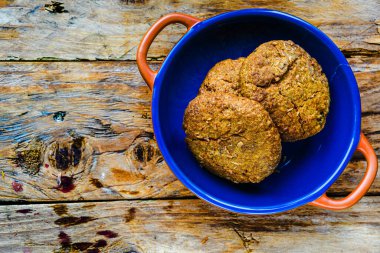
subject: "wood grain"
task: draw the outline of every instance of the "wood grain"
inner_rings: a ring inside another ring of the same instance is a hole
[[[49,0],[0,0],[0,202],[22,200],[36,204],[24,204],[0,205],[0,252],[85,252],[89,253],[108,252],[142,253],[151,252],[377,252],[380,247],[380,195],[380,181],[379,173],[367,196],[352,208],[337,213],[308,206],[277,215],[259,216],[240,215],[222,210],[198,199],[179,182],[164,162],[153,135],[150,112],[150,93],[140,76],[134,61],[137,47],[144,33],[160,17],[171,12],[182,12],[201,18],[208,18],[223,12],[245,8],[269,8],[287,12],[305,19],[318,27],[334,40],[348,59],[358,81],[362,102],[362,129],[380,156],[380,41],[380,4],[378,0],[318,1],[296,0],[245,0],[231,1],[209,0],[101,0],[63,1],[62,8],[55,8]],[[357,185],[364,173],[366,163],[360,154],[355,154],[350,164],[328,193],[334,197],[346,195]],[[179,25],[170,25],[157,37],[149,52],[149,60],[161,61],[185,32],[185,28]],[[24,61],[82,61],[78,62],[28,62]],[[152,61],[152,67],[157,69],[159,64]],[[92,62],[86,60],[113,60]],[[86,200],[103,200],[98,203]],[[63,203],[70,200],[77,203]]]
[[[0,199],[5,200],[14,200],[21,199],[30,201],[67,200],[77,200],[171,198],[192,196],[171,172],[163,160],[154,139],[150,115],[150,92],[139,75],[136,65],[132,62],[61,62],[47,63],[25,62],[19,63],[1,62],[0,70],[0,170],[4,172],[4,178],[0,178]],[[380,70],[379,58],[370,57],[349,58],[362,92],[363,116],[363,130],[372,143],[378,155],[380,152],[380,116],[378,103]],[[359,156],[348,168],[330,191],[333,194],[343,195],[352,190],[364,175],[365,163]],[[380,192],[380,174],[376,180],[369,193],[376,194]],[[61,122],[53,120],[59,112],[66,114]]]
[[[132,63],[76,63],[1,63],[0,108],[0,167],[4,174],[4,178],[0,180],[1,199],[56,200],[142,198],[181,197],[191,195],[187,191],[166,166],[153,138],[150,114],[150,93],[138,74],[136,65]],[[54,114],[61,111],[66,114],[62,122],[54,121]],[[17,181],[23,187],[22,191],[15,190],[12,184]]]
[[[350,209],[338,212],[328,211],[312,207],[306,206],[285,213],[268,216],[257,216],[241,215],[225,211],[198,199],[190,200],[121,201],[59,204],[10,205],[0,207],[0,252],[77,252],[81,249],[88,252],[265,252],[378,252],[380,245],[380,197],[365,197],[361,202]]]
[[[107,60],[134,60],[137,47],[143,35],[152,24],[163,15],[173,12],[183,12],[203,19],[208,18],[223,12],[246,8],[267,8],[280,10],[300,17],[314,24],[332,38],[347,56],[358,55],[379,55],[380,49],[378,26],[380,4],[378,0],[320,1],[293,0],[289,1],[281,0],[270,1],[258,0],[223,1],[217,0],[181,0],[177,1],[165,0],[111,0],[98,0],[95,4],[92,0],[74,1],[62,1],[66,12],[60,13],[53,13],[46,10],[45,5],[50,1],[42,0],[31,1],[25,0],[16,0],[12,1],[0,1],[0,60],[79,60],[83,59],[92,60],[100,59]],[[149,53],[150,59],[163,59],[185,31],[184,27],[176,25],[167,28],[156,40]]]

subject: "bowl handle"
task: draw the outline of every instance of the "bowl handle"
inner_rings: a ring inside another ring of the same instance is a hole
[[[363,133],[361,133],[360,140],[357,149],[359,151],[363,154],[367,162],[367,166],[365,174],[363,178],[359,184],[347,197],[340,199],[335,200],[335,199],[328,198],[325,192],[321,197],[314,201],[308,204],[330,210],[339,210],[348,208],[352,206],[358,202],[367,192],[372,184],[375,178],[377,173],[378,167],[377,157],[372,147]]]
[[[157,74],[157,71],[154,71],[149,67],[146,59],[149,48],[156,37],[164,28],[170,24],[177,23],[182,24],[187,27],[187,31],[193,26],[197,23],[201,21],[201,20],[191,16],[185,14],[177,13],[172,13],[162,17],[153,24],[144,36],[137,50],[137,58],[136,56],[137,63],[140,73],[150,89],[152,90],[155,78]]]

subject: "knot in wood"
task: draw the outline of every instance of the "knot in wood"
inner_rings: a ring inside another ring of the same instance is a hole
[[[79,136],[71,138],[73,139],[57,141],[50,146],[49,161],[56,169],[63,171],[67,170],[70,167],[74,167],[78,166],[80,162],[83,155],[85,141],[83,137]]]

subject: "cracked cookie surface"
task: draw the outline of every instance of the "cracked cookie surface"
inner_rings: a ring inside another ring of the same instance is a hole
[[[208,73],[200,88],[199,93],[208,92],[224,92],[233,94],[238,95],[240,86],[239,81],[239,75],[240,69],[245,58],[239,58],[235,60],[227,59],[217,63]]]
[[[260,102],[269,113],[273,121],[279,130],[283,141],[295,141],[307,138],[316,134],[322,130],[325,124],[330,102],[329,88],[327,79],[317,61],[298,45],[291,41],[271,41],[260,45],[254,52],[249,55],[243,63],[240,72],[240,95],[254,100]]]
[[[258,183],[271,174],[279,163],[281,156],[281,141],[279,133],[268,113],[260,103],[243,97],[239,97],[232,94],[213,92],[204,92],[190,102],[185,112],[183,127],[186,133],[186,141],[190,149],[202,166],[218,176],[228,179],[236,183]]]

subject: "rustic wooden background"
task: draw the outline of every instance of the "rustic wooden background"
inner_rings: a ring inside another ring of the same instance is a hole
[[[282,214],[267,216],[254,216],[240,215],[218,209],[198,199],[180,183],[165,164],[154,139],[150,114],[150,92],[139,75],[135,61],[136,48],[145,31],[161,16],[174,11],[190,14],[200,18],[207,18],[222,12],[244,8],[272,8],[296,15],[314,24],[332,38],[346,56],[354,71],[361,91],[362,107],[362,129],[380,156],[380,4],[379,0],[289,1],[240,0],[236,1],[202,0],[99,0],[65,1],[61,4],[38,0],[0,1],[0,197],[3,204],[0,208],[0,252],[222,252],[380,252],[380,174],[366,196],[350,210],[334,212],[306,206]],[[363,175],[366,164],[361,155],[355,155],[344,173],[329,191],[329,195],[337,197],[345,195],[355,187]],[[157,68],[172,46],[178,41],[186,29],[178,25],[172,25],[164,30],[155,41],[149,53],[152,66]]]

